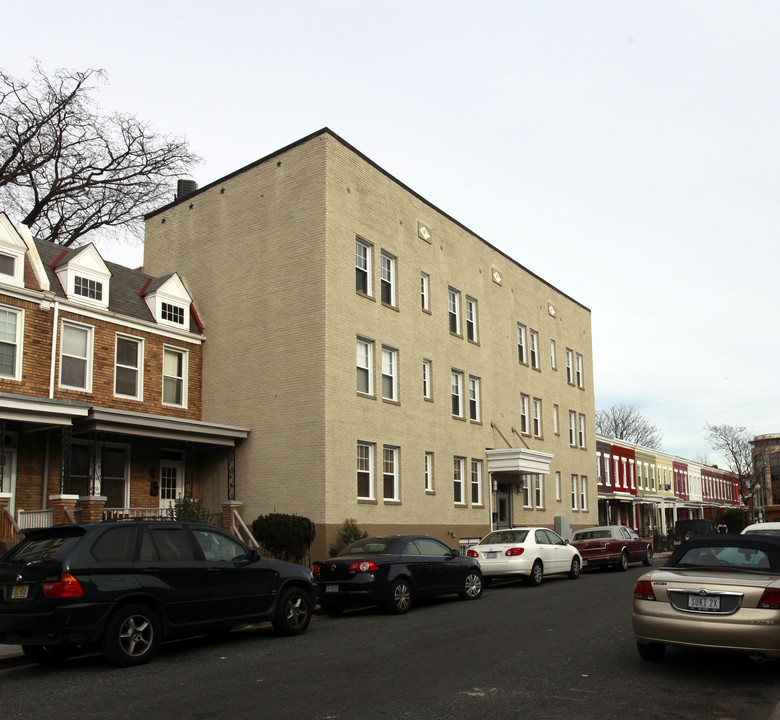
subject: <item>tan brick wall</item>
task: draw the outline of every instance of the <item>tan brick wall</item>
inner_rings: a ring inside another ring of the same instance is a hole
[[[205,329],[203,414],[205,420],[249,426],[253,432],[238,452],[238,495],[248,522],[262,512],[293,512],[309,517],[319,526],[315,550],[325,551],[347,517],[369,530],[425,530],[456,546],[458,538],[481,536],[490,527],[486,449],[507,447],[498,430],[512,445],[555,454],[546,482],[544,509],[515,513],[515,521],[552,526],[557,515],[569,515],[574,526],[595,524],[597,517],[594,405],[590,312],[379,171],[332,136],[325,133],[226,179],[147,220],[145,268],[156,275],[179,269],[197,300]],[[400,403],[358,396],[355,391],[355,336],[374,340],[374,387],[381,389],[381,344],[398,349]],[[452,419],[450,407],[450,368],[481,378],[481,423]],[[466,458],[466,493],[469,498],[469,459],[483,460],[483,506],[456,507],[453,502],[452,463],[455,455]],[[449,335],[446,291],[450,285],[461,292],[461,320],[465,327],[465,296],[477,299],[480,343]],[[375,442],[377,503],[358,502],[356,495],[356,441]],[[384,444],[400,448],[400,504],[381,500],[381,451]],[[355,235],[373,244],[373,300],[355,293]],[[544,438],[518,436],[520,392],[543,399]],[[389,309],[379,302],[379,260],[382,249],[396,256],[398,307]],[[516,322],[539,331],[541,372],[517,363]],[[567,384],[564,351],[567,346],[584,356],[584,390]],[[587,448],[583,450],[568,447],[568,410],[586,415]],[[588,476],[589,511],[571,512],[570,476]],[[435,452],[435,494],[423,490],[423,452]],[[422,400],[422,358],[433,360],[434,401]],[[420,271],[430,274],[431,313],[423,313],[420,306]],[[550,370],[549,338],[556,340],[558,371]],[[552,404],[560,406],[560,436],[552,431]],[[562,475],[562,501],[555,502],[555,470]],[[418,238],[418,221],[432,232],[431,243]],[[493,267],[502,273],[502,285],[492,282]]]

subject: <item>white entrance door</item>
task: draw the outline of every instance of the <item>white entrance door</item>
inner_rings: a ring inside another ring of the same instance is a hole
[[[159,503],[161,508],[172,508],[175,504],[176,499],[184,497],[184,463],[178,461],[162,460],[160,468]]]

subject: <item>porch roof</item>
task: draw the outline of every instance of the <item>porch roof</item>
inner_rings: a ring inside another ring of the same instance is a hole
[[[6,393],[0,393],[0,419],[37,424],[44,428],[54,426],[64,426],[71,425],[75,419],[86,417],[90,409],[91,405],[87,403],[68,401]]]
[[[106,408],[92,407],[86,418],[74,424],[74,432],[91,430],[143,437],[196,443],[215,446],[234,446],[238,440],[247,439],[250,430],[246,428],[210,423],[184,418],[179,418]]]
[[[555,455],[525,448],[509,448],[507,449],[486,449],[489,473],[498,472],[540,474],[550,474],[550,462]]]

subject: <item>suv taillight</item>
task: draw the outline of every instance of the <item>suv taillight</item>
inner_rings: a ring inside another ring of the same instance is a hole
[[[638,581],[635,585],[633,593],[635,599],[650,600],[656,600],[651,582],[647,581]]]
[[[84,594],[82,587],[76,578],[71,575],[62,572],[60,582],[43,583],[43,590],[44,596],[49,599],[75,598],[82,597]]]

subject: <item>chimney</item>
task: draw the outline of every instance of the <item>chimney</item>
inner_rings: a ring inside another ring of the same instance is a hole
[[[198,185],[196,181],[188,179],[179,179],[177,182],[177,190],[175,200],[181,199],[197,191]]]

